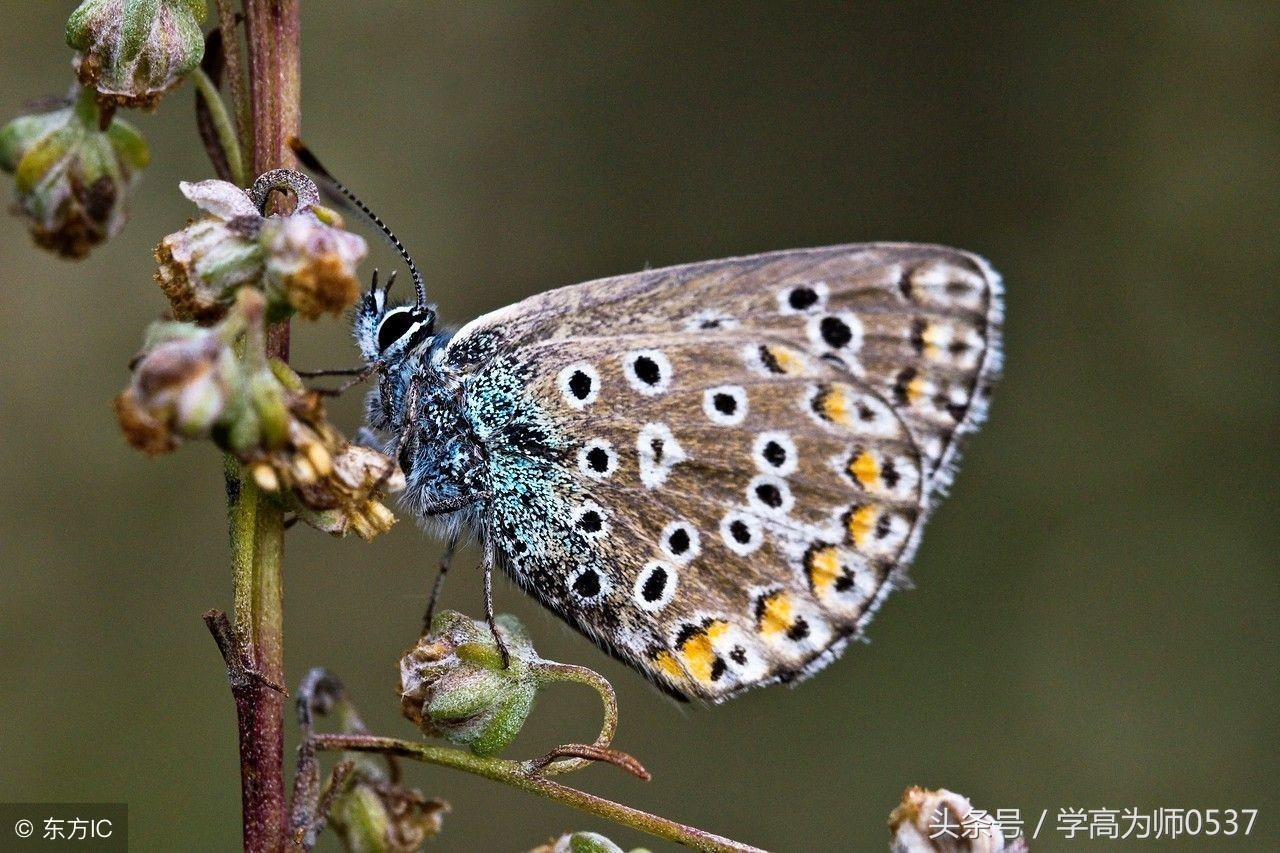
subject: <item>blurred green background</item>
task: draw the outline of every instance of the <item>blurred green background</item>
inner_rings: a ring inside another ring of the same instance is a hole
[[[1083,847],[1049,831],[1059,808],[1260,808],[1252,840],[1190,840],[1183,849],[1276,849],[1280,842],[1278,763],[1280,611],[1276,564],[1277,272],[1280,268],[1280,7],[1272,3],[718,4],[304,3],[304,123],[306,140],[393,225],[424,266],[445,319],[458,322],[547,288],[641,268],[778,248],[883,239],[944,242],[984,253],[1008,282],[1007,372],[987,428],[973,440],[952,497],[931,523],[912,573],[918,589],[892,597],[862,645],[797,690],[769,688],[717,708],[677,707],[501,582],[498,605],[527,620],[544,655],[600,668],[620,690],[620,746],[642,758],[656,778],[647,785],[595,767],[574,782],[640,807],[776,850],[884,850],[886,816],[907,784],[951,787],[988,809],[1018,808],[1029,823],[1050,811],[1037,851]],[[122,237],[75,265],[35,251],[16,221],[0,222],[0,800],[127,800],[135,850],[233,849],[240,840],[234,713],[220,660],[199,615],[231,601],[219,457],[202,445],[153,462],[124,447],[108,405],[162,297],[151,281],[151,246],[193,213],[175,184],[211,174],[193,132],[189,86],[170,96],[155,116],[136,116],[155,154]],[[288,682],[321,663],[343,676],[374,731],[411,737],[396,708],[395,661],[413,639],[439,547],[407,522],[370,546],[299,529],[289,537],[286,588]],[[454,804],[437,850],[524,850],[567,828],[604,830],[627,846],[645,839],[534,798],[445,770],[413,767],[412,781]],[[72,3],[2,3],[0,116],[16,115],[25,99],[62,92],[70,77],[61,29]],[[565,686],[544,696],[515,753],[593,735],[598,706],[588,692]],[[294,360],[311,367],[355,363],[344,323],[299,328]],[[455,570],[445,604],[480,613],[480,573]],[[354,430],[360,402],[355,394],[334,407],[336,420]]]

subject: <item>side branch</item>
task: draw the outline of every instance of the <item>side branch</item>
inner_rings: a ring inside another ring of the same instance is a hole
[[[528,769],[523,763],[504,759],[479,757],[462,750],[372,735],[316,734],[307,741],[315,750],[366,752],[403,757],[463,771],[511,786],[578,809],[649,834],[699,850],[721,853],[764,853],[761,849],[691,827],[558,783]]]

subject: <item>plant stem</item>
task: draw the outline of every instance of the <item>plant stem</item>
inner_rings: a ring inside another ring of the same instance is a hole
[[[562,803],[648,834],[700,850],[718,853],[764,853],[760,849],[647,813],[559,783],[527,771],[521,762],[494,758],[483,758],[461,750],[390,738],[366,735],[319,734],[310,738],[311,745],[320,750],[367,752],[399,756],[464,771]]]
[[[220,94],[210,78],[201,68],[197,67],[191,72],[191,77],[204,99],[209,111],[209,116],[218,135],[218,139],[232,175],[232,181],[238,186],[245,187],[249,183],[241,153],[241,148],[237,133]]]
[[[599,695],[604,707],[602,728],[594,746],[607,749],[615,736],[618,719],[618,709],[616,695],[610,683],[602,676],[586,667],[541,660],[535,667],[535,671],[547,675],[549,681],[559,681],[582,684],[592,687]],[[551,763],[541,767],[540,772],[544,775],[556,775],[575,771],[586,767],[595,762],[582,759],[569,759]]]
[[[234,629],[243,660],[257,677],[233,685],[238,721],[242,784],[243,848],[254,853],[274,853],[282,848],[287,830],[283,770],[283,696],[265,685],[284,681],[282,567],[284,539],[283,514],[278,504],[264,497],[251,478],[243,477],[238,465],[229,460],[227,467],[228,506],[234,585]],[[249,97],[252,138],[250,157],[252,175],[293,164],[287,140],[299,132],[300,58],[299,0],[243,0],[247,36]],[[277,324],[268,331],[267,354],[287,361],[289,345],[288,324]],[[229,61],[228,70],[234,99],[239,70]],[[224,37],[231,52],[236,33],[228,29],[223,15]],[[264,214],[280,213],[281,198]]]
[[[237,23],[237,16],[233,0],[216,0],[219,27],[222,36],[225,67],[224,72],[231,97],[239,148],[245,156],[251,151],[251,118],[245,90],[244,72]]]

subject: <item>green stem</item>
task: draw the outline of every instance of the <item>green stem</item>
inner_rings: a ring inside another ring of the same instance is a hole
[[[320,734],[312,736],[311,742],[317,750],[367,752],[404,757],[477,775],[581,810],[642,832],[699,850],[717,853],[764,853],[761,849],[694,828],[575,789],[527,771],[521,762],[495,758],[484,758],[456,749],[384,737],[364,735]]]
[[[233,182],[242,187],[248,186],[249,181],[244,165],[240,142],[230,116],[217,88],[202,68],[197,67],[191,72],[191,76],[209,108],[209,114],[214,124],[222,148],[232,175]]]
[[[231,98],[240,150],[246,154],[252,150],[252,122],[249,103],[245,90],[244,72],[237,21],[237,14],[232,0],[216,0],[217,14],[223,41],[224,61],[224,72]]]
[[[265,685],[283,683],[282,610],[281,570],[284,531],[281,511],[244,473],[236,460],[227,456],[226,475],[234,593],[234,624],[239,658],[258,677],[232,684],[237,711],[241,772],[244,849],[257,853],[278,850],[285,833],[285,802],[283,772],[283,697]]]

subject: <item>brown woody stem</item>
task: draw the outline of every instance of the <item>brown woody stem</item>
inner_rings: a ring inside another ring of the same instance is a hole
[[[234,635],[244,667],[254,673],[254,678],[231,678],[237,712],[241,769],[244,850],[256,853],[274,853],[284,846],[287,823],[283,763],[283,695],[267,686],[284,681],[282,566],[284,543],[283,513],[279,505],[265,496],[231,459],[226,470],[234,588]],[[292,165],[294,159],[286,141],[299,133],[300,83],[300,0],[243,0],[243,10],[246,29],[251,175]],[[234,20],[228,20],[227,3],[219,2],[220,20],[228,51],[228,73],[234,101],[241,101],[236,92],[239,76]],[[277,324],[268,330],[267,354],[287,361],[289,346],[288,324]],[[278,208],[263,211],[268,214],[289,212]]]

